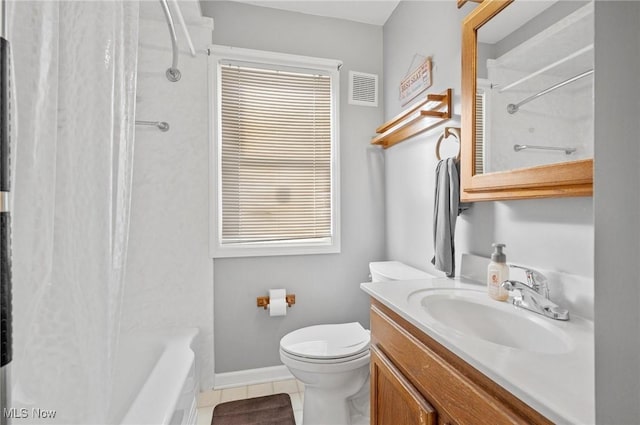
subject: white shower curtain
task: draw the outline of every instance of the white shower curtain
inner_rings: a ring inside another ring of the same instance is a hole
[[[138,36],[138,2],[113,1],[9,2],[9,33],[14,60],[17,125],[12,153],[13,181],[13,277],[14,351],[12,367],[12,389],[13,407],[28,408],[29,423],[48,422],[32,415],[32,408],[55,410],[54,423],[98,424],[107,422],[113,362],[117,341],[127,247],[133,154],[135,96]]]

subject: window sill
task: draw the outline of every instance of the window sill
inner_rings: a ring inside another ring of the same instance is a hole
[[[333,242],[308,243],[310,242],[294,243],[289,242],[283,243],[272,243],[266,244],[262,243],[246,244],[225,244],[212,247],[211,254],[213,258],[259,257],[266,256],[316,255],[319,254],[333,254],[340,253],[340,243],[334,240]]]

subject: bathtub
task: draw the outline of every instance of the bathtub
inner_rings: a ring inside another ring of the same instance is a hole
[[[129,334],[121,336],[115,367],[113,393],[109,419],[109,423],[125,425],[162,424],[181,425],[194,425],[197,419],[196,398],[199,387],[197,377],[194,353],[192,348],[198,329],[183,329],[161,332]]]

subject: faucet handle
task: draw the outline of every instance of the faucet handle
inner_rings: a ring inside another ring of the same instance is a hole
[[[547,278],[540,272],[531,268],[512,264],[509,264],[509,267],[519,269],[524,271],[526,277],[527,283],[529,287],[545,297],[545,298],[549,299],[549,291],[547,282],[548,282]]]
[[[538,271],[532,269],[528,269],[524,271],[527,279],[537,291],[546,298],[549,299],[549,293],[548,282],[547,278],[543,274]]]
[[[510,295],[512,299],[512,304],[519,306],[523,303],[524,299],[524,290],[533,290],[528,283],[512,280],[506,280],[501,283],[501,288],[505,289]]]
[[[523,282],[514,280],[506,280],[501,283],[501,287],[510,293],[516,292],[521,295],[524,290],[533,290],[528,283]]]

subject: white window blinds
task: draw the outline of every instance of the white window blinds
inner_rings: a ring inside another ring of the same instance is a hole
[[[474,157],[475,165],[475,174],[484,174],[484,157],[485,121],[485,91],[482,89],[478,89],[475,100],[475,105],[476,109],[475,116],[475,153]]]
[[[332,236],[331,153],[331,77],[324,75],[287,72],[248,66],[221,65],[221,209],[221,244],[230,244],[279,241],[316,240]]]

